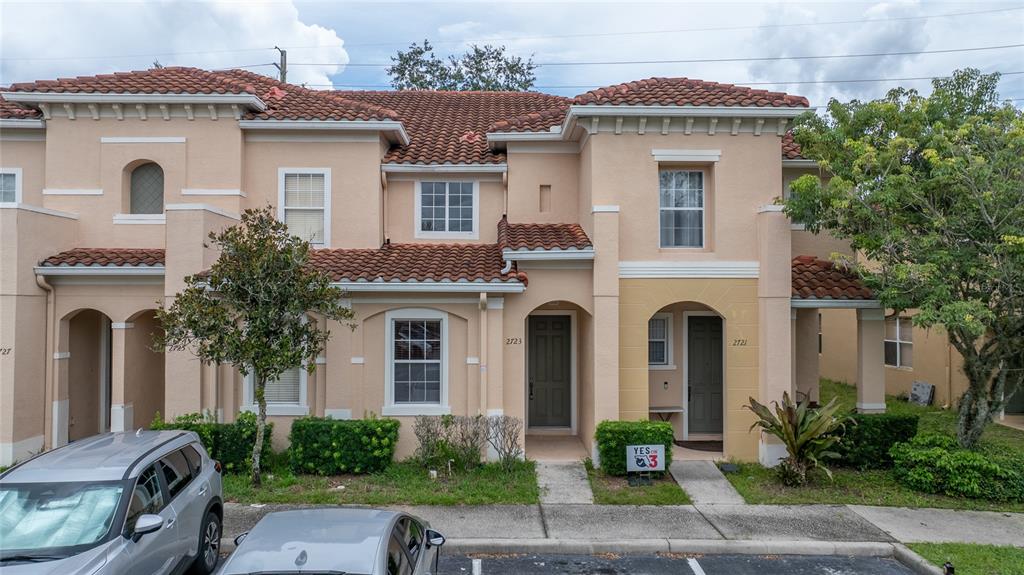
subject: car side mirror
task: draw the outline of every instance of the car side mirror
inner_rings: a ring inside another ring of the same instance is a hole
[[[164,520],[161,516],[153,514],[143,514],[137,518],[133,531],[133,538],[138,539],[143,535],[157,531],[163,526]]]
[[[426,539],[428,546],[435,547],[439,547],[444,545],[446,541],[445,537],[440,533],[436,531],[428,528],[425,532]]]
[[[234,538],[234,543],[236,547],[240,545],[244,540],[249,532],[243,532]]]

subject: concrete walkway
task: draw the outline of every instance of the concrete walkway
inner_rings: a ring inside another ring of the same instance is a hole
[[[713,461],[704,460],[702,461],[673,461],[670,466],[670,473],[683,490],[687,493],[695,505],[714,505],[719,504],[742,505],[746,502],[725,477]]]
[[[853,511],[897,540],[905,543],[922,542],[953,542],[1004,545],[1024,547],[1024,514],[1016,513],[868,506],[849,506]]]
[[[540,499],[542,504],[593,504],[593,495],[584,465],[578,461],[574,462],[560,462],[538,461],[536,465],[537,479],[540,490]]]

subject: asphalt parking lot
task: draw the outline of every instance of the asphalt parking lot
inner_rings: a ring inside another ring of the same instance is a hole
[[[489,555],[485,554],[463,555],[443,554],[439,566],[438,575],[472,575],[472,558],[481,559],[482,575],[749,575],[912,575],[913,571],[892,559],[869,557],[816,556],[797,556],[709,555],[690,557],[682,555],[639,555],[619,556],[608,554],[596,556],[578,555]]]

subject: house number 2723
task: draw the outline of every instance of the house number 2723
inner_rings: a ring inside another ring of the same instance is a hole
[[[733,346],[746,346],[747,344],[747,339],[734,339],[732,345]]]
[[[522,344],[522,338],[516,337],[505,338],[505,344],[508,345],[518,345]]]

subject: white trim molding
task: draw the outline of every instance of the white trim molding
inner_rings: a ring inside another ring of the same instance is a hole
[[[721,150],[715,149],[652,149],[651,154],[657,162],[690,162],[705,163],[718,162],[721,157]]]
[[[0,204],[0,209],[17,209],[69,219],[78,220],[79,218],[78,214],[51,209],[22,203],[12,202],[4,202]]]
[[[125,404],[113,404],[110,408],[110,432],[121,432],[132,431],[134,428],[134,410],[132,402]]]
[[[785,168],[818,168],[818,164],[817,161],[809,159],[782,159],[782,166]]]
[[[242,104],[250,107],[258,111],[266,110],[266,104],[257,96],[250,94],[201,94],[179,93],[154,93],[150,94],[128,93],[81,93],[59,92],[0,92],[0,96],[9,101],[31,104],[38,103],[57,103],[68,102],[91,103],[137,103],[144,104],[148,103],[197,104]]]
[[[503,163],[499,164],[432,164],[428,165],[410,164],[381,164],[381,171],[389,173],[503,173],[507,172],[507,164]]]
[[[466,358],[466,364],[469,365],[479,365],[480,363],[480,358],[478,357],[472,357],[472,356]]]
[[[373,131],[394,132],[402,145],[408,145],[411,141],[401,121],[387,120],[371,120],[367,121],[359,120],[242,120],[237,123],[241,129],[246,130],[258,129],[263,130],[310,130]]]
[[[592,205],[592,213],[620,213],[620,205]]]
[[[880,309],[881,305],[878,300],[830,299],[800,298],[791,298],[791,308],[833,309]]]
[[[555,249],[514,250],[506,249],[502,251],[503,259],[516,261],[537,260],[559,261],[566,260],[593,260],[595,252],[593,248],[576,249]]]
[[[625,279],[651,278],[759,278],[759,262],[755,261],[619,261],[619,277]]]
[[[209,204],[197,203],[177,203],[175,204],[169,204],[165,205],[165,211],[205,211],[238,221],[241,219],[240,214],[230,212]]]
[[[136,144],[159,143],[186,143],[186,137],[160,136],[152,136],[150,137],[101,137],[99,141],[103,144]]]
[[[165,224],[166,220],[165,214],[126,214],[121,213],[112,215],[113,224],[122,225],[161,225]]]
[[[444,415],[452,413],[449,401],[449,360],[450,346],[448,313],[440,310],[421,308],[406,308],[386,311],[385,316],[385,361],[384,372],[385,398],[380,415],[389,416]],[[441,343],[440,372],[440,390],[438,403],[394,403],[394,321],[418,319],[440,321],[441,327],[440,339]]]
[[[620,105],[589,104],[589,105],[571,105],[566,120],[570,117],[639,117],[663,116],[674,117],[713,117],[783,118],[787,119],[794,118],[806,112],[816,110],[811,107],[783,107],[775,108],[748,106],[688,106]]]
[[[438,178],[436,179],[423,179],[415,181],[414,186],[414,237],[418,239],[460,239],[475,240],[479,239],[480,225],[479,211],[480,203],[480,182],[476,180]],[[448,203],[449,191],[447,184],[456,183],[472,183],[472,224],[473,228],[470,232],[460,231],[422,231],[422,198],[423,194],[422,187],[423,183],[441,183],[446,184],[445,190],[445,205],[444,209],[446,226],[449,220],[450,213]]]
[[[856,407],[858,411],[885,411],[887,407],[885,403],[867,403],[857,402]]]
[[[130,329],[134,328],[134,323],[130,322],[111,322],[110,325],[111,329]]]
[[[103,189],[76,189],[54,188],[45,188],[41,191],[43,195],[65,196],[94,196],[103,195]]]
[[[15,183],[15,196],[13,202],[4,202],[7,203],[21,204],[23,200],[23,170],[19,167],[0,167],[0,174],[5,175],[13,175]]]
[[[778,204],[770,204],[768,205],[763,205],[758,207],[757,213],[768,213],[783,212],[785,207],[784,205]]]
[[[44,435],[40,435],[13,442],[0,442],[0,466],[10,466],[18,462],[29,458],[43,451],[44,443]]]
[[[164,266],[111,266],[35,266],[34,271],[37,275],[48,276],[157,276],[162,277],[166,274]]]
[[[333,409],[329,408],[324,410],[324,417],[339,420],[348,420],[352,419],[352,414],[351,409],[335,408]]]
[[[204,188],[184,188],[180,191],[182,195],[209,196],[234,196],[247,197],[246,193],[239,189],[226,189]]]
[[[364,365],[365,363],[365,358],[361,356],[352,356],[350,362],[351,360],[351,364],[356,365]]]
[[[54,352],[53,357],[54,360],[61,360],[68,359],[72,356],[71,355],[69,351],[64,351],[66,352]]]
[[[523,293],[527,287],[519,281],[502,282],[452,281],[439,282],[427,281],[420,282],[416,281],[386,282],[382,281],[339,281],[331,284],[348,292],[417,292],[492,293]]]
[[[44,129],[45,125],[43,119],[15,118],[8,119],[0,119],[0,128],[9,129]]]

